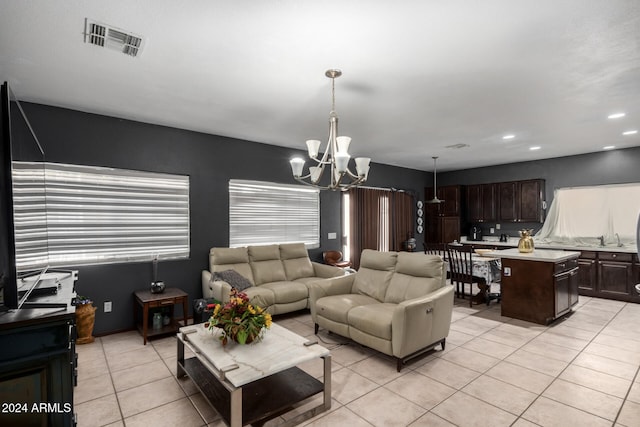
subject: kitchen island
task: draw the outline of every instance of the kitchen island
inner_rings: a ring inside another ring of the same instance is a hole
[[[537,249],[530,253],[522,253],[515,249],[508,249],[491,252],[487,256],[501,258],[502,269],[501,274],[501,299],[502,315],[523,320],[545,325],[570,312],[572,308],[578,301],[578,258],[581,252],[571,251]]]

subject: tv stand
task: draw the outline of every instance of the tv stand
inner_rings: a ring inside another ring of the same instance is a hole
[[[0,425],[44,425],[58,427],[76,426],[76,420],[73,404],[73,393],[77,380],[77,356],[75,350],[75,306],[71,303],[75,296],[74,285],[77,274],[70,274],[61,279],[58,293],[39,298],[38,302],[25,302],[24,307],[0,314],[0,396],[11,396],[11,402],[18,404],[27,411],[0,412]],[[45,406],[47,410],[41,411],[33,410]]]

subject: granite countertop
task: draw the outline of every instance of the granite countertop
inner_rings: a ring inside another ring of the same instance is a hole
[[[575,251],[540,249],[535,250],[529,253],[521,253],[517,248],[510,248],[487,253],[486,256],[501,258],[516,259],[532,261],[549,262],[560,262],[579,257],[581,252]]]
[[[637,253],[637,247],[634,245],[626,245],[622,247],[615,246],[579,246],[556,244],[548,244],[535,242],[534,238],[534,244],[536,249],[553,249],[564,250],[585,251],[608,252],[628,253],[635,254]],[[466,244],[491,245],[492,246],[510,248],[516,247],[520,238],[514,237],[510,237],[508,242],[500,242],[497,237],[493,238],[489,237],[484,239],[481,241],[470,241],[466,236],[462,236],[459,243]]]

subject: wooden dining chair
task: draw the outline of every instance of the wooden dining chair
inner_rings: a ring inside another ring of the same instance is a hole
[[[452,283],[456,285],[456,297],[465,298],[465,284],[469,284],[470,291],[469,294],[469,306],[473,306],[473,283],[477,284],[481,294],[486,295],[488,286],[484,278],[473,275],[473,264],[472,255],[474,252],[473,246],[455,245],[449,244],[447,247],[448,260],[450,266]]]

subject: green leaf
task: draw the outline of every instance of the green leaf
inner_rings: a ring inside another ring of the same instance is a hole
[[[245,344],[248,336],[248,334],[246,330],[242,329],[243,330],[238,331],[237,335],[237,339],[238,343],[243,344]]]

